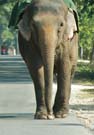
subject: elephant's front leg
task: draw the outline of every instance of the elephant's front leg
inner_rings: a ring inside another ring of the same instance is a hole
[[[58,86],[55,100],[54,108],[52,109],[54,109],[54,113],[56,118],[63,118],[67,116],[69,109],[69,102],[70,94],[71,86],[70,82],[71,84],[70,79],[71,72],[70,69],[70,64],[69,55],[67,54],[66,53],[64,57],[63,55],[63,59],[61,58],[59,62],[58,74],[57,79],[57,88]]]
[[[36,105],[37,103],[36,108],[35,119],[47,119],[47,111],[45,103],[45,99],[44,84],[44,70],[42,65],[41,67],[40,67],[36,69],[30,69],[30,73],[32,77],[34,84],[35,89],[36,101]]]

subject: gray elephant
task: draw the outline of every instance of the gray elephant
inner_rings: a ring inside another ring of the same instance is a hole
[[[34,84],[36,99],[36,108],[35,119],[54,119],[54,117],[59,118],[63,118],[67,116],[69,111],[69,102],[71,90],[71,83],[77,62],[78,38],[78,29],[77,24],[75,20],[75,14],[73,10],[69,9],[67,5],[65,4],[63,0],[33,0],[31,4],[26,8],[21,20],[20,21],[18,25],[19,29],[18,42],[19,40],[19,48],[22,56],[28,68]],[[53,107],[52,104],[52,94],[53,76],[55,73],[57,80],[57,91]]]

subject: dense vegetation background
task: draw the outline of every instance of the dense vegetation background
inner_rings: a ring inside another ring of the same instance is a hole
[[[79,58],[86,59],[92,59],[90,60],[94,61],[94,0],[73,0],[75,3],[77,7],[79,16],[79,25],[80,29],[79,40]],[[17,0],[0,0],[0,47],[3,44],[7,45],[5,46],[9,46],[11,45],[15,46],[15,47],[17,51],[17,36],[16,31],[12,31],[7,27],[9,22],[9,20],[13,6]],[[26,1],[30,1],[32,0],[28,0]]]

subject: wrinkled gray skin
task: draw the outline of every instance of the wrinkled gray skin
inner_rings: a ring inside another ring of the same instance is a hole
[[[19,25],[19,46],[21,54],[28,67],[29,71],[34,83],[36,98],[37,107],[36,108],[35,118],[38,119],[53,119],[55,115],[56,118],[61,118],[65,117],[68,113],[69,107],[69,102],[71,87],[71,82],[73,74],[75,70],[76,64],[77,63],[78,35],[76,31],[72,39],[68,39],[68,33],[71,29],[69,24],[67,24],[73,20],[68,21],[68,10],[67,6],[63,3],[63,0],[34,0],[25,11],[23,18],[20,22]],[[55,99],[54,106],[52,106],[52,92],[53,76],[54,72],[57,78],[57,91]]]

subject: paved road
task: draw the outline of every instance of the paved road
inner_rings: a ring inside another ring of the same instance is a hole
[[[47,134],[52,135],[81,135],[79,134],[87,135],[91,135],[91,133],[86,129],[84,127],[76,117],[75,114],[71,113],[68,115],[70,116],[64,119],[56,119],[51,121],[49,120],[43,121],[45,120],[34,120],[35,105],[35,101],[34,90],[32,82],[27,69],[24,63],[20,57],[19,56],[17,57],[0,57],[0,135],[49,135]],[[56,89],[56,87],[54,84],[54,89]]]
[[[12,57],[4,56],[0,56],[0,83],[31,83],[31,79],[29,74],[28,73],[27,67],[26,66],[22,60],[20,56]]]

